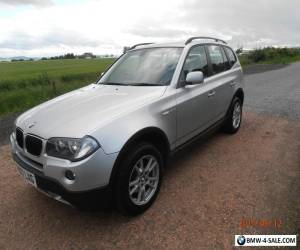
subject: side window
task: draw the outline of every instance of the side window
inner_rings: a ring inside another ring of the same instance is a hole
[[[225,69],[225,64],[224,64],[222,52],[220,47],[216,45],[208,45],[208,51],[210,56],[212,67],[213,74],[217,74],[223,72]]]
[[[234,53],[230,48],[226,47],[225,46],[225,50],[230,62],[231,66],[236,63],[237,60],[235,55]]]
[[[186,58],[185,64],[184,64],[182,73],[180,79],[182,81],[184,81],[186,77],[186,76],[189,72],[198,71],[202,71],[202,72],[205,78],[206,77],[208,76],[208,64],[205,50],[204,46],[198,46],[192,48]]]
[[[222,46],[221,49],[223,57],[225,68],[225,70],[229,70],[231,67],[230,61],[228,59],[224,51],[224,49]]]

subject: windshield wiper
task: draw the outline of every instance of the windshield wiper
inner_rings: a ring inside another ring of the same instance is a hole
[[[134,83],[130,85],[134,86],[165,86],[162,84],[148,83]]]
[[[99,84],[108,85],[115,85],[124,86],[128,86],[131,84],[122,83],[108,82],[104,82]]]
[[[127,86],[164,86],[164,84],[147,83],[124,83],[108,82],[104,82],[99,84],[108,85],[112,85]]]

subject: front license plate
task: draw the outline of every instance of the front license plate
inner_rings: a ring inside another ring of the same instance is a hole
[[[35,175],[28,171],[22,168],[18,167],[18,169],[20,173],[28,183],[36,187],[37,187]]]

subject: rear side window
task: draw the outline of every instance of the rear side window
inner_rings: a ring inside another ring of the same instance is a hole
[[[225,70],[229,70],[231,67],[231,65],[224,51],[224,49],[225,48],[221,47],[221,50],[224,62]]]
[[[186,77],[186,75],[190,72],[198,71],[202,71],[202,72],[205,78],[206,77],[208,76],[208,64],[205,50],[204,46],[196,46],[191,49],[186,59],[185,63],[183,67],[183,71],[181,75],[181,81],[184,81]]]
[[[225,50],[230,62],[231,66],[235,64],[237,60],[236,57],[234,53],[230,48],[226,47],[225,46]]]
[[[225,71],[225,66],[221,49],[219,46],[215,45],[208,45],[208,50],[211,61],[212,67],[212,72],[213,74],[217,74],[222,72]]]

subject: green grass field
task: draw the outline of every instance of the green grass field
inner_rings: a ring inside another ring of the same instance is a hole
[[[285,64],[294,63],[292,62],[300,61],[300,49],[298,48],[281,48],[265,47],[267,48],[260,49],[256,49],[247,54],[243,54],[239,56],[240,61],[243,66],[245,66],[253,64]]]
[[[59,95],[96,81],[101,72],[105,71],[116,59],[107,58],[105,59],[75,59],[55,60],[16,62],[0,62],[0,116],[11,113],[20,112],[28,109],[36,105]],[[300,48],[273,48],[268,48],[253,50],[251,53],[238,56],[243,66],[254,64],[288,64],[296,61],[300,61]]]
[[[54,97],[96,81],[100,74],[108,68],[113,63],[115,59],[109,58],[101,59],[81,59],[59,60],[13,62],[0,62],[0,116],[10,113],[20,112],[28,109],[36,105]]]
[[[240,61],[243,66],[246,66],[254,64],[289,64],[295,62],[300,61],[300,55],[290,56],[284,56],[272,59],[262,60],[261,61],[255,62],[247,55],[243,55],[239,56],[239,58]]]

